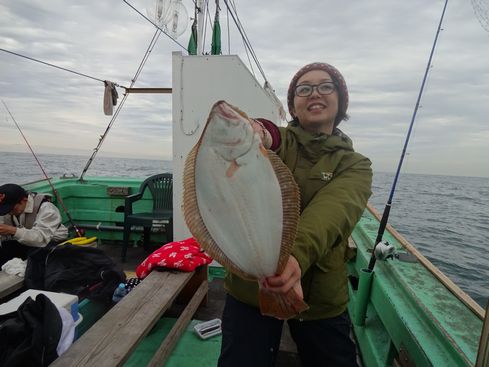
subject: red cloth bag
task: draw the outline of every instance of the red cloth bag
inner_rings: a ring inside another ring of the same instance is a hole
[[[136,269],[136,274],[138,278],[143,279],[156,267],[160,267],[176,269],[189,272],[193,271],[198,267],[212,262],[212,258],[204,252],[194,238],[189,238],[181,241],[171,242],[164,245],[148,256]]]

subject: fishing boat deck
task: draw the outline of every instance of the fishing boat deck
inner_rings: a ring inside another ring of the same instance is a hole
[[[205,305],[198,308],[193,316],[194,320],[204,321],[221,318],[225,300],[225,294],[222,277],[209,275],[207,303]],[[120,253],[122,247],[111,244],[102,244],[99,248],[115,261],[117,265],[124,270],[129,277],[133,277],[136,267],[153,251],[158,247],[155,246],[146,251],[143,247],[128,247],[127,261],[122,263]],[[277,361],[277,366],[290,367],[296,367],[301,366],[296,347],[291,336],[287,325],[285,323],[283,331],[280,348]],[[174,302],[164,314],[164,318],[177,318],[185,308],[185,303]],[[182,342],[185,342],[185,338],[182,338]]]

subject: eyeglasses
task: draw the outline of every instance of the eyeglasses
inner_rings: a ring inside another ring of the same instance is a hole
[[[316,88],[319,94],[322,95],[328,95],[332,93],[336,88],[335,84],[332,82],[325,82],[314,85],[306,84],[297,85],[295,88],[295,95],[301,97],[306,97],[310,96],[313,92],[314,88]]]

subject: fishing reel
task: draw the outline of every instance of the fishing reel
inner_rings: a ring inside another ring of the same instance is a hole
[[[375,246],[374,253],[376,259],[381,260],[386,260],[389,258],[393,258],[394,256],[395,251],[395,247],[387,242],[388,241],[381,241]]]

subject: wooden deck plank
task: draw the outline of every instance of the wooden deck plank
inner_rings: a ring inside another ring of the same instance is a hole
[[[78,340],[59,358],[51,366],[120,366],[127,360],[138,344],[147,334],[169,306],[194,273],[184,272],[160,272],[154,271],[117,304]]]
[[[0,300],[4,297],[14,292],[22,287],[24,283],[24,278],[20,277],[16,275],[10,275],[2,271],[0,271]]]
[[[173,327],[165,338],[163,342],[158,349],[150,362],[149,361],[148,367],[154,367],[163,366],[165,362],[170,355],[173,349],[179,340],[197,309],[207,294],[208,290],[208,285],[207,281],[203,281],[178,319]]]

